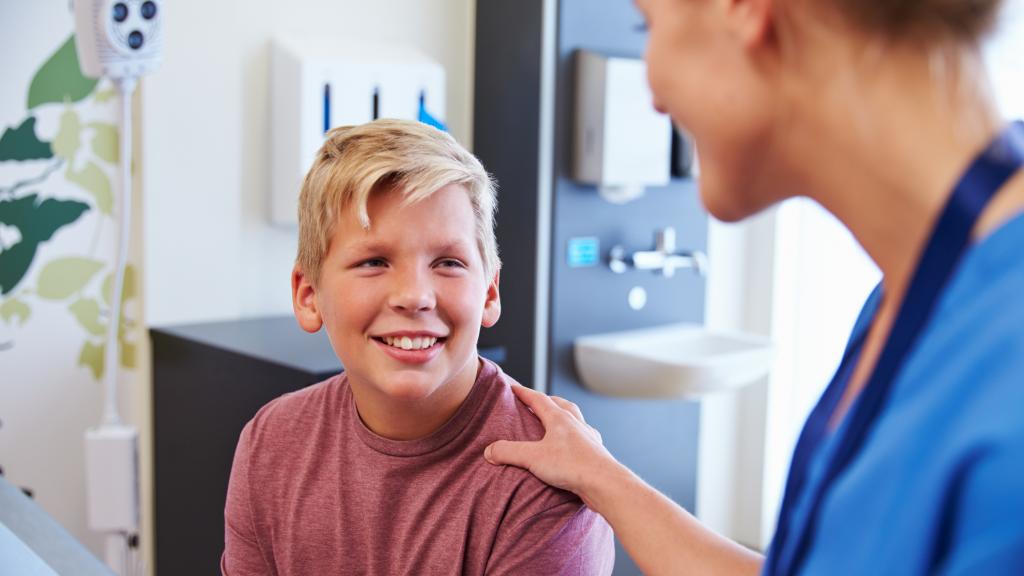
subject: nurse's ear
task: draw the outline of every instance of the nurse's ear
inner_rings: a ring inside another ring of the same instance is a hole
[[[727,20],[732,31],[745,47],[750,48],[762,47],[767,44],[774,42],[775,34],[776,0],[719,0],[724,6],[726,13]]]
[[[314,333],[320,329],[323,323],[322,317],[319,313],[315,287],[308,276],[304,274],[300,266],[296,264],[293,269],[291,280],[294,313],[300,327],[307,332]]]

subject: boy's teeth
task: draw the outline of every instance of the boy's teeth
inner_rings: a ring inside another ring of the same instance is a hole
[[[411,338],[407,336],[399,337],[394,337],[386,336],[383,339],[388,345],[406,350],[418,350],[432,347],[438,339],[434,337],[421,337]]]

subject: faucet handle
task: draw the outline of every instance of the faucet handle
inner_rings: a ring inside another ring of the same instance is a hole
[[[676,232],[674,227],[669,226],[657,231],[656,236],[656,250],[666,255],[674,253],[676,249]]]
[[[609,256],[609,266],[612,271],[617,274],[623,274],[630,266],[629,258],[626,254],[625,249],[620,245],[616,245],[611,250]]]

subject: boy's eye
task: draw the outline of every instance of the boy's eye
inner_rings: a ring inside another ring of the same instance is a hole
[[[359,263],[357,267],[364,268],[368,268],[381,267],[386,265],[386,260],[379,258],[374,258],[366,260]]]
[[[447,258],[439,261],[438,266],[445,268],[464,268],[465,266],[462,262],[456,259]]]

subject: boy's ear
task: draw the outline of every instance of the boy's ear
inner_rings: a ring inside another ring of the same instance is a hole
[[[307,332],[314,333],[320,329],[323,323],[317,305],[315,288],[297,264],[293,268],[291,279],[293,306],[294,313],[299,325]]]
[[[494,277],[488,285],[481,324],[484,328],[491,328],[499,319],[501,312],[499,289],[500,270],[495,272]]]

